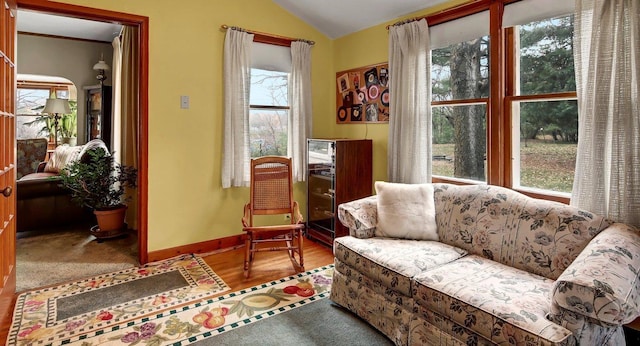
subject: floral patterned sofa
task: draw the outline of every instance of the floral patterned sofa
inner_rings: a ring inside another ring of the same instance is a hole
[[[625,345],[622,326],[640,316],[640,237],[638,229],[559,203],[531,198],[509,189],[490,185],[464,186],[433,184],[438,241],[398,239],[375,236],[378,219],[377,195],[339,205],[339,219],[350,231],[350,235],[336,239],[334,245],[335,269],[330,299],[365,319],[399,345],[491,345],[495,344],[530,345]]]

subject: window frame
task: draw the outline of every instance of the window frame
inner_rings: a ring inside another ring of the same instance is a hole
[[[512,124],[512,106],[515,102],[526,101],[540,101],[573,100],[577,99],[577,92],[565,92],[531,95],[516,95],[516,79],[517,55],[514,50],[516,45],[514,27],[502,28],[502,19],[505,5],[516,2],[521,0],[479,0],[451,8],[426,17],[428,24],[432,26],[461,18],[469,15],[488,10],[490,19],[489,26],[489,68],[490,86],[489,97],[480,99],[459,101],[433,101],[430,106],[450,105],[477,102],[486,102],[487,108],[487,125],[486,144],[487,170],[486,183],[506,187],[532,197],[555,201],[568,204],[571,197],[566,193],[523,187],[514,188],[513,184],[512,141],[513,137]],[[458,185],[477,184],[482,183],[453,177],[433,176],[432,182],[452,183]]]
[[[274,37],[270,36],[266,36],[259,34],[254,34],[254,38],[253,42],[260,43],[276,45],[277,46],[290,47],[292,41],[281,38]],[[277,111],[279,110],[286,111],[288,117],[289,119],[290,109],[289,100],[287,100],[287,106],[273,105],[269,105],[253,104],[249,103],[249,111],[256,110]],[[290,125],[288,120],[287,125],[287,143],[289,143],[289,136],[291,123]],[[287,82],[287,89],[289,88],[288,81]],[[286,155],[290,155],[288,152]],[[251,69],[254,70],[253,66]],[[287,144],[287,149],[289,146]]]
[[[58,91],[66,91],[70,97],[71,95],[71,91],[70,87],[74,85],[71,83],[49,82],[44,82],[24,80],[17,80],[16,89],[43,90],[48,90],[49,98],[52,93],[56,95]],[[16,124],[18,123],[17,121],[18,117],[35,116],[32,114],[22,114],[17,112],[18,103],[16,99]],[[49,135],[49,137],[41,137],[43,138],[47,138],[48,144],[53,145],[54,142]],[[16,97],[18,93],[16,90]]]

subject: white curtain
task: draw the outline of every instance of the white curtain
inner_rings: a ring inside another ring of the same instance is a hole
[[[292,59],[291,70],[289,85],[289,103],[290,107],[288,132],[288,154],[292,157],[293,171],[293,177],[294,181],[305,181],[306,159],[306,141],[312,132],[312,112],[311,79],[311,44],[301,41],[295,41],[291,43],[291,55]]]
[[[122,102],[121,104],[122,62],[122,50],[120,36],[116,36],[112,42],[113,49],[112,70],[112,96],[113,100],[112,115],[112,138],[111,142],[112,144],[110,149],[113,153],[116,162],[121,162],[121,152],[122,146],[121,137]]]
[[[640,0],[576,0],[576,9],[574,43],[575,66],[579,113],[579,137],[576,169],[571,204],[608,217],[616,221],[640,226],[640,101],[638,97],[640,78]]]
[[[426,183],[431,182],[431,162],[432,150],[431,146],[432,118],[430,104],[431,99],[430,76],[430,70],[431,58],[428,26],[425,18],[417,21],[391,26],[389,30],[389,80],[390,106],[389,136],[388,145],[388,178],[390,182],[413,183]]]
[[[242,31],[229,28],[226,33],[224,48],[224,138],[222,172],[222,188],[245,186],[249,186],[250,178],[250,170],[249,115],[249,99],[251,72],[251,65],[250,58],[253,35]]]

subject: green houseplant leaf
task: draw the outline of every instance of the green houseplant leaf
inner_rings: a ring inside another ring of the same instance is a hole
[[[88,151],[84,157],[69,164],[61,171],[60,176],[62,185],[70,190],[74,201],[78,203],[89,207],[95,210],[101,210],[115,208],[125,205],[128,199],[125,195],[126,188],[135,188],[137,184],[137,170],[130,166],[126,166],[115,162],[114,157],[103,148],[96,148]]]

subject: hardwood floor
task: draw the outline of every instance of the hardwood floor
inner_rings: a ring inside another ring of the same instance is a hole
[[[252,268],[250,278],[246,279],[243,274],[244,254],[244,247],[240,247],[235,249],[222,250],[215,253],[201,255],[205,261],[213,270],[217,274],[231,287],[231,290],[220,294],[221,295],[292,275],[296,273],[290,260],[286,252],[282,251],[272,252],[260,252],[256,254]],[[330,248],[307,239],[304,240],[304,261],[305,269],[308,270],[327,265],[333,263],[333,254]],[[0,344],[5,344],[10,324],[4,322],[0,327]]]
[[[256,253],[251,272],[250,278],[245,279],[243,273],[244,251],[244,246],[237,249],[209,255],[203,257],[206,263],[230,286],[232,291],[243,289],[284,277],[292,275],[296,273],[290,260],[285,251],[269,252],[262,252]],[[333,263],[333,255],[331,249],[307,239],[304,240],[304,261],[305,271]]]

